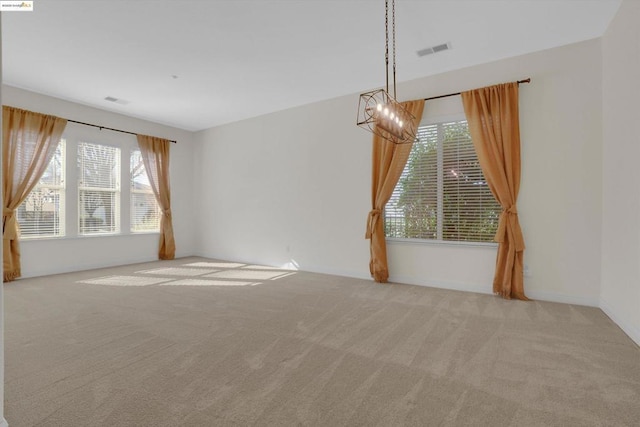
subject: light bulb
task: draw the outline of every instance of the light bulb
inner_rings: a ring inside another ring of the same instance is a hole
[[[389,114],[389,110],[388,108],[384,108],[384,111],[383,112],[385,116],[388,116]]]
[[[395,116],[396,115],[392,112],[391,111],[390,118],[392,120],[393,120]]]
[[[400,127],[404,126],[403,125],[403,121],[400,121],[399,124]]]
[[[397,115],[395,118],[396,125],[397,124],[399,123],[399,119]]]
[[[380,111],[378,112],[382,111],[382,104],[378,103],[377,106],[377,111]]]

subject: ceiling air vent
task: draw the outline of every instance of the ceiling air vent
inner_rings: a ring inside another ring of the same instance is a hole
[[[129,103],[130,102],[122,99],[120,99],[110,96],[108,96],[104,98],[104,100],[122,105],[125,105]]]
[[[430,47],[417,51],[417,56],[421,57],[435,53],[451,49],[451,44],[448,42],[446,43]]]

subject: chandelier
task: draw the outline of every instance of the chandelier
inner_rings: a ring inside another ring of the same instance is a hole
[[[416,139],[415,118],[396,100],[396,54],[395,31],[395,0],[392,0],[392,62],[393,84],[393,97],[389,91],[389,21],[388,16],[389,0],[385,0],[385,63],[386,89],[379,89],[361,94],[359,100],[357,125],[383,138],[396,144],[411,143]]]

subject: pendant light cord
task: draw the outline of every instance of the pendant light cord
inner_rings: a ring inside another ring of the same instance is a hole
[[[396,37],[395,14],[395,0],[392,0],[392,33],[393,55],[393,95],[397,102],[396,85]]]
[[[386,68],[385,66],[386,86],[386,90],[389,94],[389,42],[388,19],[388,0],[385,0],[385,60]]]
[[[392,55],[393,91],[393,95],[394,99],[397,99],[396,88],[396,46],[395,7],[395,0],[392,0]],[[385,62],[386,66],[385,70],[386,82],[386,90],[389,94],[389,37],[388,6],[389,0],[385,0]]]

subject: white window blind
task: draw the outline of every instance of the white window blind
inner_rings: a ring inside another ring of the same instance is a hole
[[[495,234],[501,208],[493,196],[483,176],[469,133],[466,121],[451,121],[447,122],[420,126],[408,162],[390,199],[385,208],[385,232],[387,237],[473,242],[492,242]]]
[[[119,232],[120,224],[120,148],[91,143],[82,142],[78,143],[78,159],[79,233],[83,235],[115,233]]]
[[[56,237],[64,235],[65,193],[65,140],[61,140],[47,168],[38,183],[17,210],[17,219],[19,223],[21,232],[21,238]]]
[[[131,222],[131,231],[135,232],[154,231],[159,231],[160,225],[160,209],[153,192],[143,163],[140,150],[136,149],[131,151],[130,162],[130,168]]]

